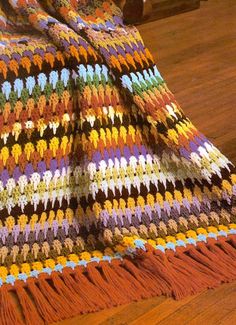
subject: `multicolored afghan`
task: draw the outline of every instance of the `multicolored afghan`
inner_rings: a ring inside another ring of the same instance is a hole
[[[178,299],[236,279],[236,178],[231,162],[201,134],[184,114],[159,72],[149,51],[145,46],[136,28],[124,25],[120,9],[111,0],[1,0],[0,5],[0,299],[0,325],[38,325],[51,323],[83,313],[87,313],[157,295],[173,296]]]

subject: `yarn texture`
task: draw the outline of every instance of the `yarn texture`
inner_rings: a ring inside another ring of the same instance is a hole
[[[1,0],[0,5],[0,325],[35,325],[48,324],[78,315],[159,295],[171,296],[179,299],[236,279],[236,177],[233,165],[188,119],[166,84],[136,27],[124,24],[121,11],[114,1],[107,0]]]

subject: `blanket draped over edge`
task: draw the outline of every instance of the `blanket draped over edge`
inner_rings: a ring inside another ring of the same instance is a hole
[[[232,163],[198,130],[185,115],[157,69],[151,54],[144,44],[136,27],[124,25],[120,9],[111,0],[0,0],[0,302],[0,325],[35,325],[48,324],[82,313],[86,313],[158,295],[172,296],[178,299],[236,279],[236,211],[235,207],[236,177]]]

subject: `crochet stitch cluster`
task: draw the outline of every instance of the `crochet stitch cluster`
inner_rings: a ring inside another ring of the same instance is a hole
[[[236,180],[232,164],[205,136],[200,133],[185,115],[160,74],[149,51],[145,46],[136,28],[124,25],[121,11],[112,1],[92,0],[10,0],[0,2],[0,211],[1,215],[0,236],[0,284],[3,288],[5,284],[16,285],[20,279],[24,283],[43,274],[49,276],[54,272],[63,273],[78,266],[85,267],[98,263],[135,259],[136,253],[149,247],[163,253],[199,243],[204,243],[210,238],[231,238],[236,232],[235,202]],[[38,312],[44,321],[55,321],[77,313],[67,302],[69,293],[64,289],[64,301],[69,310],[61,311],[62,315],[52,315],[42,310]],[[115,298],[108,303],[109,291],[104,284],[104,294],[101,308],[134,299],[130,284],[130,296]],[[132,273],[132,267],[123,274],[119,265],[119,275],[128,281]],[[80,307],[84,311],[96,310],[96,301],[90,301],[90,308]],[[169,284],[167,289],[160,288],[160,293],[170,294],[172,290]],[[185,285],[187,293],[192,293],[197,288]],[[153,283],[150,295],[158,294]],[[142,275],[142,280],[151,276],[150,271]],[[18,296],[21,301],[24,293],[17,289]],[[140,289],[140,298],[149,295]],[[136,272],[133,287],[139,278]],[[111,281],[103,269],[107,282]],[[84,291],[81,296],[86,300]],[[228,280],[222,276],[219,280]],[[93,284],[99,286],[94,279]]]

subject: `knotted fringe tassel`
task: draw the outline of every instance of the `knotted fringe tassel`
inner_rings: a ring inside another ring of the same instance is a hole
[[[25,288],[24,287],[24,283],[21,281],[16,281],[15,286],[16,292],[21,306],[23,310],[23,312],[25,319],[25,323],[28,325],[32,324],[43,325],[44,323],[38,312],[36,307],[30,298],[30,297],[27,293]]]
[[[69,303],[69,306],[71,311],[71,315],[76,315],[82,313],[83,308],[83,304],[80,298],[75,294],[68,288],[60,277],[58,273],[54,272],[53,271],[51,277],[53,286],[57,292],[59,296],[60,297],[64,297],[66,301],[70,302]]]
[[[65,267],[62,272],[54,272],[50,275],[42,274],[37,278],[30,278],[25,282],[17,280],[13,286],[3,285],[0,289],[0,325],[39,325],[53,323],[83,313],[94,312],[105,308],[159,295],[173,296],[177,299],[200,292],[208,288],[215,288],[223,282],[228,282],[236,279],[236,235],[225,238],[209,239],[206,243],[200,242],[196,246],[178,247],[176,251],[168,250],[164,253],[147,244],[146,251],[138,250],[133,258],[127,256],[122,260],[115,259],[110,262],[103,261],[99,263],[94,262],[88,263],[86,267],[78,266],[73,269]],[[15,302],[18,298],[18,306]]]
[[[103,295],[99,288],[94,285],[93,282],[90,281],[86,275],[87,274],[87,270],[80,267],[76,267],[75,269],[75,273],[71,276],[73,279],[73,275],[74,275],[75,283],[78,285],[75,287],[82,298],[82,299],[86,301],[89,306],[90,304],[95,311],[101,309],[107,308],[107,307],[111,306],[109,298],[105,295]]]
[[[114,306],[126,303],[127,301],[123,295],[123,293],[117,290],[116,286],[111,282],[106,281],[105,279],[99,271],[99,269],[100,268],[94,267],[91,262],[87,267],[88,275],[90,279],[101,291],[105,295],[110,299],[112,305]]]
[[[14,302],[10,292],[7,285],[5,285],[1,287],[0,292],[0,324],[3,325],[23,325],[23,322],[21,321],[20,314],[17,309],[17,305]]]
[[[123,288],[126,288],[127,291],[131,292],[135,295],[137,300],[144,299],[150,297],[150,295],[146,289],[136,278],[132,276],[132,274],[125,269],[122,265],[120,260],[114,260],[110,263],[112,268],[115,272],[115,276],[121,279],[125,282]]]
[[[46,322],[47,323],[51,323],[56,322],[60,320],[60,318],[57,314],[57,310],[54,309],[54,306],[51,305],[47,299],[42,293],[38,287],[34,279],[30,278],[27,282],[29,290],[33,298],[38,309],[38,311],[41,316]]]
[[[56,309],[58,317],[61,319],[65,319],[70,315],[74,315],[73,309],[68,301],[64,296],[59,294],[57,290],[53,287],[51,282],[49,282],[47,278],[48,278],[46,274],[40,274],[38,284],[40,289],[43,294],[47,299],[52,306]]]

